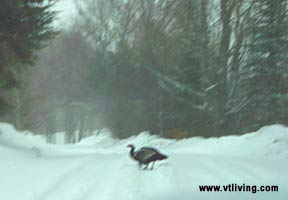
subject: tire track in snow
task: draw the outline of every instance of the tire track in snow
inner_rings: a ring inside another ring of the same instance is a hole
[[[221,184],[241,181],[250,176],[250,174],[254,174],[252,170],[246,166],[244,171],[243,166],[237,166],[237,162],[238,158],[227,157],[206,155],[196,154],[181,154],[177,153],[173,154],[174,158],[173,162],[174,176],[177,177],[180,188],[191,190],[192,189],[198,191],[198,185],[213,184]],[[183,165],[184,162],[187,165]]]
[[[196,182],[197,183],[204,183],[202,184],[214,183],[223,181],[223,177],[226,177],[219,174],[219,173],[224,170],[219,168],[217,166],[218,161],[212,159],[208,157],[210,156],[195,154],[190,154],[176,153],[174,154],[173,155],[173,165],[175,177],[177,177],[178,181],[178,185],[183,188],[187,189],[195,187]]]
[[[170,164],[166,164],[156,163],[154,170],[140,170],[136,162],[131,160],[128,156],[121,162],[123,163],[119,172],[120,176],[118,178],[115,182],[114,186],[113,195],[108,199],[111,200],[118,199],[133,200],[148,199],[153,198],[157,193],[157,195],[163,191],[169,190],[177,188],[177,181],[173,169]]]
[[[76,164],[77,165],[73,167],[61,174],[56,178],[56,180],[50,182],[44,187],[45,189],[40,192],[35,191],[34,193],[33,200],[39,200],[43,199],[45,195],[49,193],[55,189],[57,185],[61,184],[61,182],[72,175],[75,171],[79,171],[82,167],[84,165],[90,161],[90,158],[86,159],[83,159],[85,160],[81,162]],[[37,194],[38,193],[40,194]]]
[[[90,199],[93,200],[97,199],[102,200],[108,200],[123,199],[127,200],[131,199],[136,200],[135,195],[139,194],[138,193],[138,187],[134,187],[136,183],[132,180],[133,178],[138,176],[138,174],[136,170],[135,170],[137,166],[131,165],[133,161],[132,160],[130,164],[130,160],[125,151],[125,155],[124,153],[119,156],[114,168],[107,178],[111,180],[108,180],[104,181],[104,183],[98,186],[97,191],[93,192],[93,196],[95,197]],[[98,192],[98,191],[102,191],[100,196]],[[87,200],[91,200],[89,199],[84,199]]]
[[[149,198],[150,199],[158,199],[157,195],[161,194],[162,195],[166,193],[168,191],[172,193],[178,190],[179,188],[179,183],[178,179],[175,175],[175,169],[173,165],[173,158],[171,158],[171,163],[167,163],[158,165],[155,171],[151,171],[151,177],[145,177],[146,181],[144,182],[149,183],[150,183],[146,189],[145,196]],[[150,194],[148,193],[150,190]],[[165,161],[168,162],[168,161],[169,160]]]
[[[136,200],[141,196],[143,192],[143,188],[142,187],[144,183],[143,178],[144,172],[139,170],[137,164],[134,165],[129,162],[126,162],[126,163],[122,165],[120,171],[119,170],[119,175],[113,186],[113,194],[111,195],[110,196],[109,200],[118,199],[132,200]]]
[[[221,155],[191,154],[179,154],[178,155],[175,154],[175,160],[174,165],[176,175],[180,180],[180,184],[187,185],[188,181],[190,185],[207,184],[214,184],[237,183],[251,183],[267,181],[268,182],[272,180],[278,180],[272,177],[278,175],[273,166],[266,167],[268,161],[259,159],[249,159],[241,157],[234,157]],[[182,163],[182,165],[178,165],[177,163]],[[187,165],[183,165],[183,163],[187,163]],[[272,175],[271,172],[275,172]]]
[[[116,185],[122,182],[118,182],[121,170],[124,164],[124,160],[122,155],[118,154],[120,155],[110,155],[105,158],[105,165],[104,163],[100,166],[104,169],[97,168],[101,171],[99,172],[103,172],[105,171],[107,173],[100,173],[95,171],[95,176],[93,177],[101,181],[99,181],[92,185],[91,186],[78,200],[93,200],[97,199],[102,200],[113,200],[118,199],[118,197],[114,198],[113,193],[113,188],[118,186]]]
[[[240,177],[239,174],[239,169],[235,166],[232,165],[233,162],[230,157],[228,157],[224,160],[217,157],[207,155],[207,157],[203,156],[203,161],[202,165],[204,169],[206,169],[207,174],[203,174],[203,177],[206,177],[211,180],[207,183],[204,184],[215,183],[223,183],[221,184],[228,183],[238,181]]]
[[[273,167],[273,164],[269,165],[266,165],[268,161],[264,161],[264,163],[262,159],[252,159],[254,160],[242,158],[238,158],[231,161],[229,164],[231,166],[230,170],[236,169],[235,172],[236,176],[243,182],[264,182],[262,181],[270,182],[277,181],[279,178],[279,174],[277,168],[274,167],[278,165],[276,163]],[[273,162],[277,163],[277,159]],[[280,180],[282,176],[280,174]]]
[[[84,162],[82,162],[75,167],[68,171],[64,174],[59,177],[55,182],[48,184],[51,186],[46,188],[48,189],[42,191],[39,195],[35,195],[33,199],[38,200],[75,200],[80,197],[88,191],[86,190],[91,188],[89,186],[93,187],[98,180],[93,178],[93,174],[90,174],[96,171],[94,169],[98,169],[100,165],[104,164],[97,162],[97,157],[93,156],[89,156]]]

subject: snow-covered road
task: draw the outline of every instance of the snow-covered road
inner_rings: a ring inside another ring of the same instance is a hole
[[[0,141],[0,199],[11,200],[140,200],[180,200],[203,199],[239,200],[248,199],[271,200],[288,200],[288,143],[272,139],[271,146],[265,144],[264,139],[259,136],[247,135],[235,138],[205,139],[185,140],[177,142],[146,135],[142,135],[125,140],[115,141],[107,137],[95,137],[76,145],[49,146],[43,144],[36,147],[30,148],[26,141],[25,145],[17,140],[18,136],[8,139],[4,135]],[[168,160],[156,164],[155,170],[140,171],[136,162],[129,158],[126,146],[129,142],[139,145],[145,144],[157,147],[169,155]],[[272,185],[279,186],[279,192],[259,192],[255,193],[249,192],[199,192],[199,185],[229,185],[227,184],[249,185],[253,186]],[[261,148],[254,140],[256,136],[267,149]],[[253,142],[254,146],[248,146],[249,142],[242,145],[247,140]],[[239,146],[247,148],[237,153]],[[282,134],[277,136],[287,141]],[[255,152],[255,146],[258,148],[259,153]],[[283,134],[288,134],[286,127]],[[250,149],[250,154],[244,153]]]
[[[221,198],[235,196],[245,196],[254,197],[257,199],[270,199],[285,200],[288,191],[287,182],[287,176],[288,162],[283,160],[256,159],[238,158],[226,156],[218,156],[181,153],[170,153],[169,160],[158,164],[155,170],[151,171],[141,171],[137,168],[137,164],[127,156],[128,154],[96,154],[78,157],[79,156],[62,159],[56,157],[43,161],[47,165],[43,164],[38,165],[37,162],[21,163],[14,160],[14,166],[23,166],[29,171],[24,171],[20,168],[14,167],[24,174],[14,175],[15,171],[9,171],[9,162],[6,167],[2,165],[1,176],[7,176],[9,172],[15,183],[11,182],[10,191],[6,193],[4,190],[0,192],[0,196],[5,196],[5,199],[18,200],[16,199],[27,200],[93,200],[97,199],[104,200],[124,199],[126,200],[149,199],[182,199],[188,200],[193,197],[210,198],[221,195]],[[252,194],[251,192],[241,193],[231,193],[220,194],[215,192],[211,193],[199,193],[198,185],[223,185],[232,183],[258,185],[278,185],[281,189],[276,193],[262,193]],[[5,183],[0,179],[1,188],[5,188]],[[21,179],[20,184],[16,183]],[[35,176],[31,175],[33,172]]]

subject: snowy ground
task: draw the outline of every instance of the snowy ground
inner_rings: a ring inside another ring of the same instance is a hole
[[[231,136],[219,138],[194,138],[177,141],[159,138],[143,133],[138,136],[123,140],[115,140],[110,138],[108,134],[104,134],[84,139],[81,143],[74,145],[47,145],[42,138],[17,132],[9,125],[0,123],[0,199],[7,200],[115,200],[185,200],[198,199],[244,200],[248,199],[271,200],[288,200],[288,128],[278,125],[265,127],[256,132],[240,136]],[[169,156],[168,160],[157,164],[156,169],[152,171],[140,171],[134,161],[129,158],[126,145],[132,143],[139,147],[144,145],[157,147]],[[199,192],[199,185],[224,185],[233,184],[243,185],[279,185],[279,192],[259,192],[254,194],[250,192]]]

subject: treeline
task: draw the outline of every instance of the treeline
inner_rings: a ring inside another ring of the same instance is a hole
[[[73,142],[82,138],[85,134],[97,129],[110,128],[116,136],[122,138],[147,130],[166,137],[215,136],[245,133],[273,123],[288,124],[288,21],[288,0],[253,0],[249,1],[229,0],[148,0],[130,0],[126,1],[110,0],[88,0],[84,2],[75,1],[78,13],[74,26],[60,35],[50,46],[41,52],[31,86],[33,94],[26,96],[33,99],[34,109],[28,109],[29,114],[21,128],[51,133],[51,139],[55,131],[65,131],[67,136],[66,142]]]

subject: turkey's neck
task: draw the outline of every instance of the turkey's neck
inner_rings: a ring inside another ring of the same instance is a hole
[[[133,147],[131,147],[130,154],[131,157],[134,158],[134,155],[135,151],[134,153],[135,148]]]

